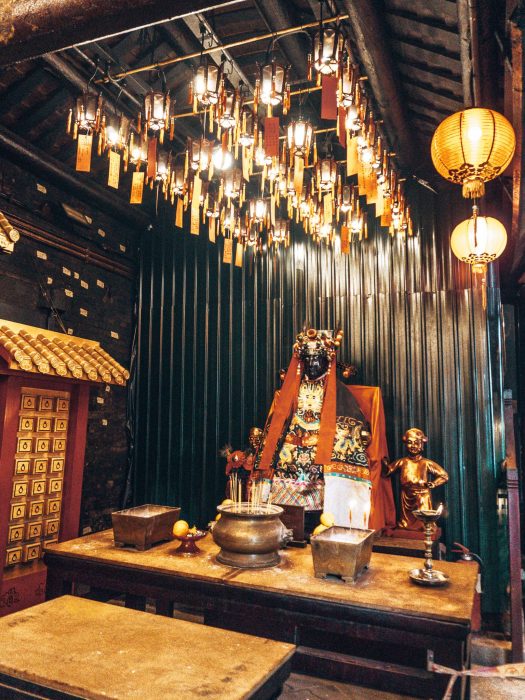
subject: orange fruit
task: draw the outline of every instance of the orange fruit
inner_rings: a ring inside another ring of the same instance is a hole
[[[173,529],[173,535],[176,537],[184,537],[188,534],[189,530],[189,524],[183,520],[179,520],[174,523]]]

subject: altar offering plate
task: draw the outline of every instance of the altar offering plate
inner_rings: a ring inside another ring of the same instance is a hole
[[[112,517],[115,545],[120,546],[130,545],[135,546],[138,550],[143,551],[160,542],[172,539],[172,531],[174,523],[179,519],[181,508],[150,504],[146,504],[112,513]]]
[[[197,547],[196,542],[202,539],[207,535],[207,531],[202,530],[198,530],[195,532],[190,532],[186,535],[182,536],[175,535],[174,537],[181,542],[180,546],[175,550],[174,554],[189,556],[200,554],[202,551]]]
[[[339,576],[346,582],[355,582],[357,578],[369,564],[371,556],[375,530],[348,528],[333,526],[319,534],[311,536],[310,540],[315,574],[316,578],[324,578],[329,575]]]

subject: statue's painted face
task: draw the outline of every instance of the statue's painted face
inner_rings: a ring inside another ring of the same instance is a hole
[[[310,379],[314,380],[320,377],[327,372],[329,365],[329,359],[326,348],[322,342],[315,341],[304,344],[300,352],[300,358],[304,365],[306,376]]]
[[[423,442],[421,438],[416,436],[412,434],[407,435],[406,443],[407,449],[410,454],[415,456],[421,453],[423,449]]]

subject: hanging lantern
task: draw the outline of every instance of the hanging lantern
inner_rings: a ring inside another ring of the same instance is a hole
[[[218,103],[220,98],[220,92],[222,72],[222,68],[204,59],[197,69],[193,82],[193,93],[196,100],[203,106],[214,105]]]
[[[352,189],[350,185],[344,185],[342,189],[341,195],[340,208],[341,212],[346,213],[351,209],[352,203]]]
[[[314,38],[313,60],[313,64],[316,70],[323,75],[337,75],[339,68],[340,42],[340,33],[338,29],[330,28],[326,28],[322,26],[316,34]]]
[[[504,251],[507,241],[507,236],[505,228],[497,219],[478,215],[478,206],[473,206],[473,216],[456,226],[452,233],[450,242],[453,253],[460,260],[471,265],[474,272],[483,272],[487,264],[497,259]]]
[[[214,168],[220,171],[227,170],[232,167],[234,160],[232,153],[229,150],[225,149],[221,146],[217,146],[213,151],[212,160]]]
[[[172,190],[175,195],[181,196],[185,194],[187,188],[185,179],[184,174],[184,165],[176,165],[172,170]]]
[[[351,104],[347,109],[346,117],[345,122],[345,126],[348,131],[355,133],[359,132],[362,126],[358,107],[354,104]]]
[[[337,176],[337,165],[334,158],[326,158],[318,161],[316,166],[318,186],[319,190],[330,190],[335,184]]]
[[[264,105],[276,106],[283,103],[287,86],[287,68],[273,60],[260,69],[260,100]]]
[[[338,105],[347,108],[351,106],[354,102],[355,78],[355,73],[351,66],[350,57],[347,57],[341,72],[338,89]]]
[[[241,123],[241,129],[239,139],[240,144],[245,147],[249,147],[253,144],[255,139],[254,122],[254,115],[250,108],[246,108],[242,110]]]
[[[209,218],[218,218],[220,214],[220,208],[218,200],[216,194],[208,193],[206,212],[206,216]]]
[[[155,131],[167,129],[170,116],[170,107],[171,103],[169,91],[163,92],[157,92],[151,91],[144,96],[144,108],[146,127]]]
[[[223,92],[218,113],[217,120],[223,130],[227,130],[233,128],[236,124],[239,118],[240,108],[240,99],[238,93],[232,90],[228,90]]]
[[[158,149],[157,154],[157,161],[156,166],[155,181],[160,182],[166,182],[170,176],[171,156],[170,152]]]
[[[191,169],[195,171],[199,170],[203,171],[208,169],[211,158],[212,142],[202,138],[200,139],[189,140],[188,150],[189,152],[189,161]]]
[[[472,108],[454,114],[446,118],[437,128],[433,136],[431,146],[431,156],[435,168],[445,179],[463,186],[463,197],[477,198],[484,194],[484,183],[493,179],[502,173],[511,161],[515,148],[515,135],[512,125],[504,116],[490,109]]]
[[[238,168],[234,168],[225,174],[224,179],[224,196],[230,199],[236,199],[240,196],[242,189],[242,181],[243,183],[242,171]]]
[[[76,105],[76,124],[79,131],[88,132],[94,131],[99,132],[101,123],[103,101],[101,95],[85,91],[82,95],[77,98]]]
[[[266,218],[267,212],[267,205],[266,201],[262,198],[258,198],[254,200],[250,200],[249,207],[249,216],[252,221],[256,223],[262,222]]]
[[[291,153],[297,155],[305,155],[309,153],[312,141],[313,129],[311,124],[307,120],[300,118],[291,122],[288,127],[288,147]]]
[[[130,147],[130,161],[140,167],[142,163],[147,163],[147,141],[143,138],[140,135],[137,141],[135,139]]]
[[[115,115],[111,117],[108,115],[105,132],[105,137],[106,143],[111,149],[118,150],[124,149],[128,144],[130,133],[130,119],[123,115],[119,116]]]
[[[271,246],[271,244],[280,245],[282,244],[287,246],[289,244],[290,236],[290,224],[289,220],[280,218],[282,219],[276,219],[275,224],[271,229],[269,235],[269,242]]]

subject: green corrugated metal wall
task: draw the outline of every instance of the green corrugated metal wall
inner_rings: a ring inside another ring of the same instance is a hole
[[[182,505],[184,518],[204,524],[215,515],[214,507],[224,493],[224,461],[217,456],[225,442],[242,448],[251,425],[262,425],[278,381],[278,370],[289,362],[293,338],[306,319],[313,325],[330,329],[339,321],[345,333],[340,358],[358,366],[357,383],[380,386],[384,396],[391,458],[403,453],[401,436],[408,427],[421,426],[429,436],[427,454],[446,467],[451,482],[433,497],[445,499],[451,513],[444,526],[447,549],[457,540],[481,554],[493,575],[486,580],[485,609],[496,612],[501,603],[502,576],[497,575],[501,554],[497,545],[496,491],[503,452],[501,378],[501,330],[499,290],[489,282],[485,311],[480,288],[473,290],[467,268],[452,259],[448,243],[452,212],[456,208],[454,224],[463,217],[449,197],[439,199],[419,187],[411,194],[418,235],[409,240],[393,239],[372,224],[367,242],[352,245],[349,257],[314,244],[298,230],[293,232],[294,242],[286,251],[270,252],[253,260],[248,253],[242,269],[222,262],[223,242],[209,243],[204,226],[199,237],[173,227],[172,209],[155,231],[145,234],[142,247],[139,300],[134,475],[134,498],[136,503],[153,502]]]

